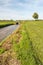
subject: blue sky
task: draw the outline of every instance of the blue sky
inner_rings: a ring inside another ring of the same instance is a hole
[[[20,20],[25,19],[32,19],[32,15],[35,11],[36,12],[39,14],[39,18],[42,19],[43,19],[43,0],[0,0],[0,19],[14,19],[15,20],[22,19]]]

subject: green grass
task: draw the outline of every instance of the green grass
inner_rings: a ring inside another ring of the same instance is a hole
[[[43,21],[22,21],[22,22],[21,26],[18,33],[13,36],[15,37],[12,38],[12,48],[10,49],[14,50],[14,53],[16,53],[17,59],[20,60],[21,64],[22,65],[43,65]],[[21,38],[19,42],[16,42],[15,39],[17,39],[18,35],[16,35],[19,33],[20,36],[21,34]],[[0,50],[3,51],[3,50],[4,49]],[[2,51],[1,53],[3,53]]]
[[[21,61],[21,65],[43,65],[43,21],[36,21],[32,22],[34,21],[30,22],[26,21],[27,22],[23,22],[21,29],[19,33],[20,33],[22,37],[22,41],[21,39],[20,41],[17,45],[14,41],[13,44],[13,49],[17,54],[17,58]],[[14,40],[14,39],[13,38],[13,40]]]
[[[4,48],[0,48],[0,54],[1,54],[5,52]]]
[[[10,20],[3,20],[1,21],[0,19],[0,28],[11,25],[15,24],[15,22]]]

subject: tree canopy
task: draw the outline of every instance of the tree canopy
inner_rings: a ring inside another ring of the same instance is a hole
[[[37,20],[39,16],[38,13],[35,12],[32,17],[36,20]]]

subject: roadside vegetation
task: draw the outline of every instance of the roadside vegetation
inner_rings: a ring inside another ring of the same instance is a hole
[[[0,20],[0,28],[2,28],[10,25],[14,25],[15,23],[15,21],[11,20]]]
[[[22,21],[22,23],[20,24],[20,27],[16,30],[16,32],[13,33],[2,45],[0,46],[2,49],[0,49],[1,51],[0,51],[0,55],[5,53],[5,52],[10,53],[8,54],[8,57],[11,56],[11,58],[15,59],[16,58],[16,63],[18,63],[18,65],[43,65],[43,21]],[[8,61],[10,61],[11,59],[8,60],[7,58],[7,61],[9,63]],[[6,59],[4,60],[5,63]],[[14,63],[13,61],[15,61],[13,60],[12,62]],[[11,64],[8,64],[11,65]],[[17,65],[17,64],[14,64]],[[19,60],[17,61],[17,60]],[[19,61],[19,63],[18,62]],[[7,45],[6,44],[7,44]],[[11,63],[11,62],[10,62]],[[4,64],[3,64],[4,65]]]

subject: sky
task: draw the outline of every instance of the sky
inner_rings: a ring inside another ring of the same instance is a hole
[[[34,12],[37,12],[39,15],[39,19],[43,19],[43,0],[0,0],[0,19],[6,19],[7,21],[7,19],[20,20],[33,19],[32,16]]]

